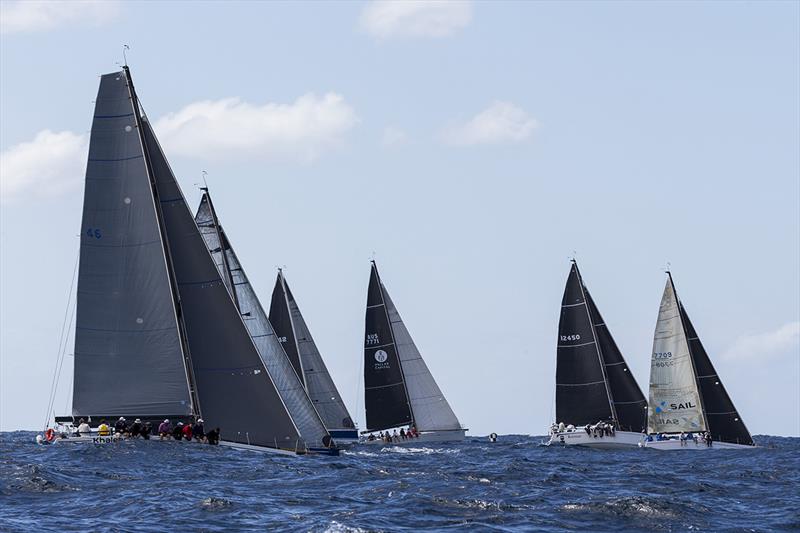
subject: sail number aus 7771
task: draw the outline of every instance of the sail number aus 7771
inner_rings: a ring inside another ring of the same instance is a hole
[[[560,338],[561,341],[573,341],[580,340],[581,338],[580,334],[574,334],[570,335],[561,335]]]

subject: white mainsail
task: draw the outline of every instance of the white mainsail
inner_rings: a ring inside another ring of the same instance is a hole
[[[694,367],[672,280],[669,276],[662,297],[654,338],[651,366],[648,414],[648,433],[672,433],[708,430],[702,407]]]
[[[421,431],[446,430],[460,430],[461,426],[455,414],[438,386],[403,322],[386,289],[382,286],[386,307],[399,357],[409,401],[417,429]]]

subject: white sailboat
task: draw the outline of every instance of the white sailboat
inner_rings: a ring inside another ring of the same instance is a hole
[[[431,442],[464,441],[466,428],[463,428],[430,372],[383,284],[373,260],[368,291],[365,322],[364,376],[365,380],[365,402],[367,429],[361,433],[367,435],[361,442],[370,445],[413,445]],[[399,436],[411,429],[412,437]]]
[[[717,374],[676,292],[671,273],[667,272],[667,280],[660,306],[654,337],[651,365],[648,417],[648,436],[642,443],[642,447],[663,450],[751,449],[755,446],[751,436]]]

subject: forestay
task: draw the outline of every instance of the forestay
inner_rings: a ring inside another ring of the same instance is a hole
[[[236,255],[224,230],[219,222],[209,195],[204,193],[195,220],[223,280],[227,278],[231,280],[233,288],[233,295],[248,331],[283,401],[306,444],[311,447],[323,447],[328,434],[322,420],[309,399],[270,323],[251,284]]]
[[[699,431],[704,431],[708,428],[703,412],[692,360],[686,335],[680,314],[677,298],[671,278],[668,277],[660,306],[658,319],[655,331],[651,364],[648,415],[648,433],[669,433]]]
[[[269,319],[275,327],[275,332],[288,354],[290,350],[297,352],[300,365],[300,370],[308,395],[328,430],[345,429],[355,429],[355,426],[324,362],[296,301],[281,270],[279,270],[272,296]],[[279,329],[278,323],[283,325],[283,329]]]
[[[123,71],[102,76],[95,106],[86,174],[80,248],[80,264],[77,295],[73,412],[77,416],[131,415],[136,416],[185,416],[193,414],[176,315],[157,215],[126,77]]]

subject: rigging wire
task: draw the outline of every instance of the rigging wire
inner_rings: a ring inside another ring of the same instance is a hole
[[[73,298],[73,291],[77,274],[80,254],[78,253],[74,265],[72,278],[68,294],[68,298],[61,329],[59,340],[56,363],[52,380],[48,405],[43,426],[46,430],[49,421],[50,413],[54,406],[57,384],[61,366],[63,363],[63,355],[66,350],[66,346],[68,338],[67,320],[70,315],[70,309]],[[71,327],[72,321],[70,318],[69,327]]]

